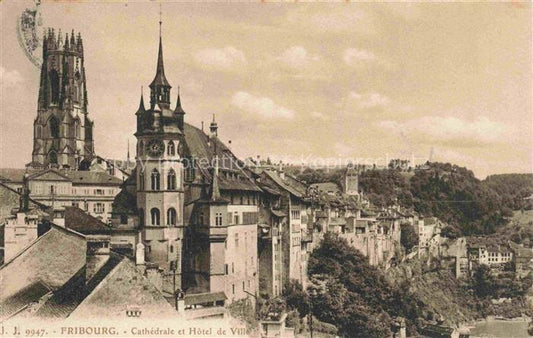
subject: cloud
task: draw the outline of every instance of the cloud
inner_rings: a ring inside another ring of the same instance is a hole
[[[5,88],[14,87],[23,82],[24,82],[24,80],[20,73],[16,70],[10,70],[12,71],[7,70],[2,66],[0,66],[0,75],[1,87],[7,87]]]
[[[328,121],[329,120],[329,116],[326,115],[321,112],[316,111],[312,111],[314,112],[311,112],[311,116],[314,118],[324,121]]]
[[[378,123],[379,127],[401,134],[407,134],[424,143],[434,143],[452,146],[461,147],[481,146],[496,143],[509,133],[509,128],[499,123],[492,121],[485,117],[481,117],[474,121],[470,121],[453,117],[445,117],[427,116],[406,121],[401,123],[389,120]]]
[[[299,69],[304,68],[310,65],[312,61],[315,61],[319,59],[319,57],[315,55],[315,56],[310,55],[304,47],[300,46],[292,46],[283,52],[277,59],[281,61],[288,66],[295,69]]]
[[[347,64],[351,66],[354,66],[358,65],[362,62],[367,62],[376,60],[376,56],[370,51],[362,49],[350,48],[349,48],[344,51],[343,56],[343,61]]]
[[[239,91],[232,96],[231,104],[249,113],[254,114],[263,118],[272,119],[280,118],[291,119],[295,117],[295,112],[292,110],[276,104],[272,99],[265,97],[258,97],[243,91]]]
[[[349,106],[354,106],[360,109],[367,109],[371,108],[384,107],[389,105],[390,101],[388,97],[383,95],[376,92],[371,92],[363,94],[360,94],[356,92],[352,91],[348,97],[348,102]]]
[[[337,4],[333,5],[326,11],[319,7],[309,6],[298,6],[294,9],[288,12],[284,21],[291,23],[300,29],[312,30],[322,33],[346,33],[351,34],[358,33],[366,35],[372,35],[376,33],[376,23],[373,15],[369,11],[364,11],[361,7],[351,6],[341,6]]]
[[[335,155],[342,156],[347,156],[353,152],[354,150],[354,148],[342,142],[336,142],[334,145],[333,149],[335,153]]]
[[[246,65],[247,61],[244,53],[241,51],[231,46],[227,46],[220,49],[211,48],[199,50],[195,55],[195,59],[197,63],[201,66],[205,67],[210,70],[225,71],[231,70],[237,67]]]

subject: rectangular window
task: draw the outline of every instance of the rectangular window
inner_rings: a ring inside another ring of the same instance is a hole
[[[102,189],[95,189],[95,195],[104,195],[104,190]]]
[[[236,285],[232,284],[232,294],[235,294],[235,286]]]
[[[242,285],[243,292],[245,289],[245,283],[243,280]]]
[[[258,221],[258,213],[256,212],[243,212],[243,224],[256,224]]]
[[[234,273],[234,263],[233,262],[231,263],[232,269],[232,273]]]
[[[103,203],[96,203],[93,205],[93,209],[94,213],[99,214],[103,213],[104,212],[104,208],[105,208]]]
[[[225,275],[228,275],[228,271],[229,273],[228,268],[228,264],[223,265],[225,266],[225,270],[223,271],[225,271]]]
[[[222,213],[216,213],[215,220],[216,226],[222,226]]]
[[[239,242],[239,237],[238,235],[240,234],[236,233],[235,236],[235,247],[238,248]]]
[[[234,216],[234,224],[240,224],[239,220],[239,216],[240,215],[236,214]]]

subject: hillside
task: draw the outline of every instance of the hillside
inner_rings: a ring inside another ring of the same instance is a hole
[[[466,168],[446,163],[427,163],[425,168],[407,172],[396,169],[372,169],[361,172],[359,180],[360,188],[373,205],[382,207],[397,204],[407,208],[411,208],[425,216],[435,216],[451,225],[450,233],[467,235],[490,234],[505,225],[512,214],[513,210],[532,208],[523,198],[533,194],[533,174],[516,174],[494,175],[488,177],[482,181],[476,178],[472,172]],[[338,182],[342,174],[342,169],[307,169],[293,172],[298,178],[308,183],[327,182]]]

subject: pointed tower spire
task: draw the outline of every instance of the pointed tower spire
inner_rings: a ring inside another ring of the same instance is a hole
[[[166,78],[164,71],[163,55],[162,38],[162,17],[161,6],[160,9],[159,34],[159,45],[157,65],[156,70],[156,74],[153,80],[149,86],[151,90],[150,103],[153,109],[157,103],[162,107],[168,109],[170,105],[170,91],[171,87],[169,83]]]
[[[185,112],[182,107],[181,105],[180,92],[180,88],[178,85],[178,90],[177,103],[174,112],[175,116],[176,114],[178,127],[181,131],[183,131],[184,125],[184,118]]]
[[[74,47],[76,43],[75,38],[75,34],[73,29],[72,28],[71,37],[70,43],[72,47]]]
[[[70,46],[69,45],[69,38],[68,33],[66,33],[64,47],[65,50],[69,50]]]
[[[145,107],[143,97],[143,88],[141,85],[141,96],[138,111],[136,112],[136,116],[137,115],[141,114],[145,112]]]

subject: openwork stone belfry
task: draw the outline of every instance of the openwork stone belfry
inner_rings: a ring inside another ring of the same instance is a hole
[[[41,71],[37,116],[34,122],[34,140],[31,166],[70,168],[78,168],[84,159],[89,159],[94,155],[93,132],[93,123],[88,117],[88,106],[86,82],[84,63],[83,42],[80,34],[75,35],[74,31],[63,38],[60,30],[57,36],[53,29],[49,29],[43,39],[43,61]]]

